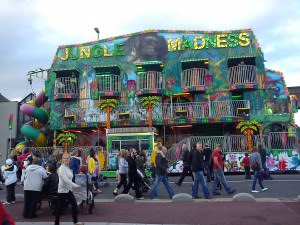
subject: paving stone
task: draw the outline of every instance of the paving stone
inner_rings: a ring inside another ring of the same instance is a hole
[[[254,196],[248,193],[239,193],[235,195],[232,197],[233,202],[234,201],[256,201]]]
[[[128,194],[119,194],[121,195],[117,195],[114,199],[114,202],[134,202],[134,197]]]
[[[172,199],[173,202],[192,202],[193,200],[191,195],[186,193],[179,193],[175,195],[174,195]]]

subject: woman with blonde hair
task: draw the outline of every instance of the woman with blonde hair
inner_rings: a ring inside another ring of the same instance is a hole
[[[62,155],[61,165],[58,170],[59,181],[58,186],[58,199],[56,212],[55,221],[55,225],[59,225],[59,221],[62,208],[65,202],[65,200],[68,200],[71,205],[72,209],[72,213],[73,223],[76,225],[82,225],[83,223],[78,222],[78,216],[77,203],[73,193],[73,188],[80,188],[80,185],[77,184],[72,181],[73,175],[73,173],[69,166],[70,162],[70,158],[71,158],[69,154],[66,153]]]
[[[126,159],[126,150],[124,149],[122,149],[118,158],[118,172],[120,176],[120,180],[117,186],[113,192],[114,195],[117,195],[118,193],[118,191],[123,184],[123,193],[127,185],[127,179],[128,167],[128,163]]]

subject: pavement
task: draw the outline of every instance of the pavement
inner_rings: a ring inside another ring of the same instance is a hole
[[[80,209],[79,217],[79,221],[84,221],[86,225],[91,225],[98,224],[102,225],[133,224],[189,224],[212,225],[255,225],[259,224],[270,225],[299,225],[300,217],[300,174],[273,175],[273,180],[264,181],[264,185],[270,189],[266,192],[252,194],[256,198],[256,202],[242,201],[232,201],[232,195],[229,195],[223,191],[221,195],[208,200],[203,198],[197,199],[192,202],[187,202],[175,203],[168,199],[168,195],[162,184],[159,190],[159,200],[150,200],[149,194],[145,194],[145,200],[136,201],[132,203],[114,202],[112,192],[116,184],[115,179],[108,179],[109,187],[102,187],[103,194],[98,194],[95,200],[95,208],[92,215],[89,214],[86,206]],[[7,212],[11,215],[18,225],[39,224],[43,225],[54,224],[54,216],[51,215],[47,202],[43,202],[41,210],[38,211],[38,218],[32,219],[22,219],[23,201],[22,186],[17,186],[17,202],[12,205],[4,205]],[[252,182],[244,179],[241,175],[227,176],[230,185],[238,191],[235,193],[250,193]],[[176,193],[191,193],[192,182],[188,176],[185,181],[180,187],[173,183],[177,181],[178,177],[170,177],[171,186]],[[71,214],[68,209],[65,214],[61,217],[62,225],[67,225],[71,224]],[[5,199],[5,191],[0,191],[0,199]],[[210,191],[212,184],[208,183]],[[198,194],[202,194],[201,187]],[[130,194],[134,195],[133,190]]]

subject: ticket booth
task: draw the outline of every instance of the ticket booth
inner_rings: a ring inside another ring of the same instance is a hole
[[[106,132],[107,139],[108,161],[110,170],[117,170],[117,158],[121,149],[125,149],[129,151],[130,148],[135,148],[136,150],[140,150],[144,152],[147,157],[147,161],[151,162],[150,161],[151,156],[154,144],[154,132],[151,127],[128,127],[124,128],[115,128],[107,129]]]

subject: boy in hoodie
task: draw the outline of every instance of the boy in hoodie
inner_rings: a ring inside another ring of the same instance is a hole
[[[37,217],[36,213],[37,203],[40,201],[41,193],[43,185],[43,181],[47,176],[46,170],[41,166],[41,158],[37,157],[33,157],[33,159],[32,164],[27,167],[25,171],[24,184],[24,204],[23,217],[26,218],[33,218]]]
[[[163,182],[167,191],[168,191],[169,196],[172,200],[172,198],[175,194],[168,181],[167,172],[168,174],[168,162],[166,158],[167,150],[167,148],[163,146],[160,146],[159,151],[157,151],[156,160],[155,159],[156,167],[156,172],[157,178],[151,194],[151,198],[153,199],[157,198],[157,193],[159,186],[160,182]]]
[[[15,188],[17,180],[17,168],[15,164],[14,166],[12,159],[10,159],[10,158],[6,160],[6,166],[4,170],[4,173],[5,185],[7,189],[7,201],[2,204],[10,204],[15,203],[16,198],[15,197]]]

